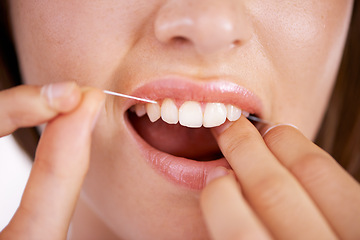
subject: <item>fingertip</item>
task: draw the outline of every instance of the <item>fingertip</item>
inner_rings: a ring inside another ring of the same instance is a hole
[[[224,183],[226,186],[229,182],[229,171],[223,167],[217,167],[212,170],[209,173],[206,180],[206,184],[200,195],[200,203],[203,209],[207,209],[209,208],[209,204],[211,205],[209,201],[213,199],[217,199],[219,196],[219,190],[220,192],[224,190]]]
[[[211,131],[214,137],[217,139],[225,132],[228,132],[228,129],[232,129],[237,126],[243,124],[244,121],[248,121],[242,114],[241,117],[236,121],[227,121],[223,124],[217,127],[213,128],[211,128]],[[234,132],[233,130],[232,132]]]
[[[249,141],[257,141],[262,138],[257,128],[248,120],[244,117],[241,117],[240,119],[234,122],[227,128],[225,130],[215,137],[218,143],[220,148],[226,158],[228,153],[230,153],[237,149],[240,145],[244,144],[248,145]]]
[[[52,83],[45,85],[41,88],[41,95],[45,98],[47,102],[49,107],[57,111],[57,112],[64,113],[69,112],[76,108],[80,102],[81,98],[81,91],[78,85],[74,82],[59,82],[55,83]]]
[[[93,130],[94,129],[99,118],[101,114],[103,109],[104,109],[105,101],[105,95],[101,90],[97,89],[93,89],[93,94],[95,95],[94,100],[97,105],[96,106],[95,114],[93,118],[93,121],[91,126],[91,130]]]
[[[82,88],[81,89],[82,93],[90,94],[99,101],[101,101],[105,100],[105,96],[106,96],[104,92],[101,90],[97,88],[91,87],[84,87]]]
[[[215,138],[217,138],[219,136],[234,124],[234,122],[226,121],[225,123],[217,127],[211,128],[211,131]]]
[[[87,104],[86,108],[93,113],[91,115],[92,122],[90,126],[92,131],[93,130],[99,117],[100,116],[105,103],[105,94],[99,89],[94,88],[90,87],[84,87],[86,88],[81,88],[81,89],[83,96],[83,104]]]
[[[105,102],[105,95],[100,89],[89,87],[85,87],[87,88],[81,88],[81,89],[83,96],[83,101],[87,101],[89,103],[87,103],[90,107],[95,109],[96,112],[100,110],[103,106]]]
[[[255,127],[246,117],[242,115],[238,120],[233,122],[227,121],[223,124],[222,125],[211,129],[214,136],[217,138],[224,133],[228,133],[228,132],[236,134],[237,132],[236,128],[237,129],[246,130],[244,129],[252,130],[256,130],[257,133],[258,131]]]
[[[230,170],[225,168],[225,167],[220,166],[211,170],[208,174],[206,180],[206,185],[207,185],[212,181],[218,178],[228,175],[230,172]]]

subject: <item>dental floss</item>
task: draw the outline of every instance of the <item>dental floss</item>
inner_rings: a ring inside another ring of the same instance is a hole
[[[129,95],[119,93],[106,90],[103,90],[104,93],[107,94],[121,97],[128,98],[140,101],[151,103],[157,103],[156,101],[142,98],[136,97]]]
[[[249,115],[247,118],[253,121],[254,121],[266,124],[273,125],[273,123],[269,121],[261,119],[252,115]]]

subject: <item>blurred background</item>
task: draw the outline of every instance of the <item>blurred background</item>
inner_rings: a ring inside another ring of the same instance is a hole
[[[0,138],[0,231],[7,225],[19,205],[21,197],[27,181],[31,168],[31,162],[28,158],[26,154],[18,147],[12,135]]]

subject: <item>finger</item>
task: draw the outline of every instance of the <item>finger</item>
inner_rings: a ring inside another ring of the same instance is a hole
[[[264,136],[264,141],[276,157],[281,161],[284,166],[288,168],[303,186],[310,195],[340,238],[343,239],[360,239],[360,230],[359,226],[360,220],[360,186],[343,168],[324,151],[309,140],[298,130],[290,126],[283,125],[272,129]]]
[[[242,196],[233,174],[228,174],[212,181],[205,187],[201,194],[200,203],[204,218],[212,239],[217,240],[240,239],[260,239],[258,240],[267,239],[271,239],[268,233],[252,211],[247,203]],[[220,168],[214,171],[228,171]]]
[[[217,137],[219,145],[225,157],[229,162],[239,180],[241,186],[245,197],[259,218],[269,230],[276,239],[333,239],[334,235],[319,211],[309,197],[289,171],[280,164],[267,147],[257,129],[245,118],[241,118]]]
[[[74,109],[79,103],[81,96],[81,89],[73,82],[62,82],[60,83],[54,83],[43,87],[35,86],[23,85],[9,89],[0,92],[0,117],[1,121],[0,130],[0,137],[11,133],[20,127],[27,127],[41,124],[51,119],[60,113],[65,113]]]
[[[61,115],[50,122],[43,133],[38,146],[36,157],[20,206],[14,217],[11,221],[7,230],[8,234],[17,234],[26,233],[26,235],[18,238],[25,237],[28,239],[65,239],[72,213],[76,203],[83,180],[88,168],[91,139],[91,132],[98,112],[101,107],[104,100],[103,94],[97,90],[90,90],[84,93],[82,102],[76,110],[68,114]]]

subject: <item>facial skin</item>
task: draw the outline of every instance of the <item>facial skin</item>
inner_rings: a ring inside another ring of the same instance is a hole
[[[314,138],[321,122],[335,79],[345,41],[353,0],[263,1],[259,0],[245,1],[232,0],[220,1],[167,1],[163,0],[141,1],[110,0],[106,1],[22,0],[11,0],[10,4],[13,32],[24,83],[39,84],[68,80],[76,81],[81,85],[107,89],[127,94],[157,78],[172,76],[187,77],[196,82],[205,82],[211,79],[225,79],[253,91],[262,101],[264,118],[274,122],[283,122],[295,124],[310,139]],[[79,209],[74,221],[74,235],[77,231],[78,222],[103,222],[106,227],[85,227],[89,235],[103,235],[112,233],[121,239],[206,239],[207,235],[200,213],[197,192],[182,188],[166,180],[147,164],[126,127],[124,115],[124,99],[108,97],[105,106],[106,111],[100,116],[94,135],[91,165],[83,189]],[[88,221],[81,218],[84,213]]]

